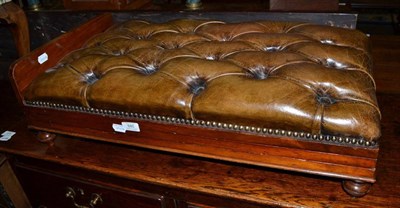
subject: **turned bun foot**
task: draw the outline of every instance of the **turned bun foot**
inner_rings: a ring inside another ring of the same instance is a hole
[[[40,131],[37,135],[37,139],[39,142],[46,143],[50,146],[54,146],[54,141],[56,137],[56,134],[47,132]]]
[[[356,180],[345,180],[342,182],[342,186],[345,192],[350,195],[354,197],[362,197],[368,193],[372,185],[371,183],[364,182]]]

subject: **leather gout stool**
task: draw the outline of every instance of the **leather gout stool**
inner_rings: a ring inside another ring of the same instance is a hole
[[[114,23],[111,14],[104,14],[72,31],[61,36],[22,59],[13,66],[12,78],[18,99],[24,107],[28,122],[28,127],[38,131],[38,139],[53,146],[56,134],[65,134],[90,139],[235,162],[338,178],[342,179],[344,191],[357,197],[364,196],[375,181],[375,170],[379,146],[377,142],[380,136],[380,111],[377,105],[368,36],[356,30],[301,22],[282,22],[262,20],[242,22],[230,22],[206,19],[177,19],[157,23],[138,19]]]

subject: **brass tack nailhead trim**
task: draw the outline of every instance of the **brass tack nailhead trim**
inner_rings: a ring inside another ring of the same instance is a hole
[[[116,116],[122,116],[140,119],[158,121],[170,123],[184,124],[196,126],[204,126],[223,129],[228,129],[238,131],[254,132],[258,134],[266,134],[280,136],[284,136],[285,135],[290,137],[303,139],[310,140],[317,140],[330,143],[342,143],[361,146],[372,147],[378,144],[376,141],[367,141],[361,138],[356,138],[344,137],[330,135],[314,134],[301,132],[281,130],[277,129],[264,128],[252,126],[245,126],[234,124],[230,124],[212,121],[197,120],[154,115],[150,115],[138,113],[125,112],[121,111],[99,109],[95,108],[88,108],[80,106],[73,106],[69,105],[52,103],[40,101],[26,101],[26,105],[36,107],[44,107],[57,109],[74,111],[90,113],[95,114],[106,114]]]

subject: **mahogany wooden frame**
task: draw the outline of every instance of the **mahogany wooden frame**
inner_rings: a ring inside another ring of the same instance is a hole
[[[13,86],[18,98],[19,102],[24,108],[29,128],[41,131],[38,135],[39,140],[51,144],[56,134],[64,134],[96,140],[135,146],[177,153],[248,164],[338,178],[343,180],[343,188],[349,194],[356,197],[364,196],[375,181],[375,171],[379,147],[376,143],[370,146],[347,143],[326,142],[315,139],[292,138],[284,132],[276,132],[276,134],[258,134],[251,130],[235,131],[218,128],[205,128],[200,125],[189,125],[177,123],[173,124],[145,119],[128,117],[121,115],[104,115],[100,113],[94,113],[33,106],[26,104],[23,98],[24,91],[34,78],[49,68],[57,64],[60,59],[70,52],[79,48],[91,37],[96,34],[104,31],[114,24],[112,15],[107,13],[97,17],[77,28],[51,41],[14,63],[10,74]],[[124,121],[137,122],[140,126],[141,132],[116,133],[112,128],[112,124],[119,124]],[[45,52],[49,57],[46,62],[39,64],[37,58]]]

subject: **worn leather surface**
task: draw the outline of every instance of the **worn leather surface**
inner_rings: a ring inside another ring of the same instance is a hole
[[[48,70],[31,83],[25,94],[25,99],[31,101],[41,101],[89,107],[202,120],[314,133],[347,136],[362,137],[368,140],[377,139],[380,135],[380,114],[375,95],[375,86],[371,71],[372,64],[368,48],[368,38],[359,31],[347,29],[301,23],[259,21],[242,23],[226,23],[218,21],[194,20],[176,20],[161,24],[132,20],[116,26],[88,41],[82,49],[71,53],[56,66]]]

